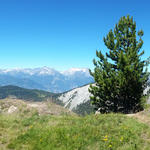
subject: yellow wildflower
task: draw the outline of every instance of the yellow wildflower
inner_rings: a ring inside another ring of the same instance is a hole
[[[121,143],[123,141],[123,137],[121,137],[120,139]]]
[[[107,141],[108,141],[108,136],[107,135],[103,137],[105,138],[102,140]]]
[[[113,146],[111,144],[107,147],[111,148]]]

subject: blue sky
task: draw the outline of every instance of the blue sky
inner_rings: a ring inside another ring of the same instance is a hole
[[[101,50],[105,53],[107,50],[103,43],[103,39],[112,27],[113,29],[120,17],[129,14],[134,17],[137,24],[137,29],[144,29],[144,44],[143,48],[145,51],[144,59],[150,56],[150,48],[149,44],[150,34],[150,0],[104,0],[106,1],[98,0],[0,0],[0,68],[23,68],[30,67],[30,68],[46,66],[60,70],[65,70],[72,67],[80,67],[93,68],[92,60],[96,57],[95,54],[96,49]]]

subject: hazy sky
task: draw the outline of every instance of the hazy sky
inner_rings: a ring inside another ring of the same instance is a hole
[[[0,68],[18,68],[47,66],[59,70],[65,70],[72,67],[81,67],[92,68],[93,66],[92,60],[95,58],[95,53],[96,49],[105,51],[107,50],[103,43],[103,37],[108,33],[111,28],[114,28],[120,17],[129,14],[134,17],[137,24],[137,29],[144,29],[144,47],[145,53],[144,58],[150,56],[150,1],[148,0],[77,0],[0,0]]]

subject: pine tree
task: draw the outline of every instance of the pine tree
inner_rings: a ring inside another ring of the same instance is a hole
[[[148,74],[147,67],[149,62],[140,58],[144,53],[144,51],[140,52],[143,44],[142,36],[144,34],[142,30],[136,32],[136,22],[132,19],[134,18],[129,16],[125,17],[121,17],[118,23],[115,27],[114,30],[110,30],[108,34],[104,39],[104,43],[109,50],[104,56],[101,51],[96,51],[96,54],[99,60],[93,60],[95,67],[93,73],[90,69],[90,72],[93,77],[95,81],[95,85],[90,85],[89,91],[92,95],[90,98],[97,111],[98,109],[101,113],[112,112],[122,112],[124,113],[135,112],[143,109],[143,105],[142,100],[144,90],[147,86],[149,73]]]

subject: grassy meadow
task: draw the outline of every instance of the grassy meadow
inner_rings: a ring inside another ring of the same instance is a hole
[[[11,113],[13,114],[8,114],[0,113],[0,150],[62,150],[148,150],[150,146],[150,127],[143,123],[141,123],[135,119],[121,114],[115,114],[93,115],[88,115],[84,117],[80,117],[75,115],[69,115],[63,114],[58,116],[50,115],[40,115],[35,111],[24,111],[19,114]]]

